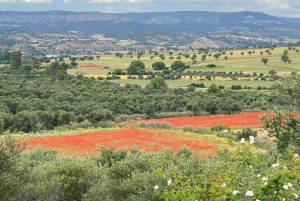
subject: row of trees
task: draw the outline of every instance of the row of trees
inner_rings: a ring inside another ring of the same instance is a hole
[[[124,87],[107,81],[102,82],[94,79],[80,76],[72,76],[66,74],[67,64],[54,61],[46,71],[34,71],[28,74],[21,71],[13,71],[9,74],[3,74],[5,68],[1,68],[0,79],[0,114],[0,122],[2,130],[30,132],[44,129],[48,130],[58,126],[67,125],[74,123],[80,123],[86,120],[95,125],[98,121],[115,120],[116,116],[123,114],[131,115],[136,114],[143,114],[151,117],[158,113],[191,111],[196,115],[204,113],[216,114],[217,113],[232,113],[240,111],[244,109],[250,110],[255,109],[264,109],[263,98],[267,98],[272,102],[279,102],[284,106],[286,99],[279,99],[275,96],[253,92],[247,92],[217,91],[217,93],[210,93],[198,92],[190,93],[186,90],[182,89],[167,89],[164,80],[159,76],[151,82],[149,86],[144,89],[137,85],[125,85]]]

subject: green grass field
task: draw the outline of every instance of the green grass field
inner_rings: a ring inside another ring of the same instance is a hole
[[[190,54],[191,56],[195,53],[197,56],[197,64],[192,64],[192,59],[181,56],[181,60],[187,65],[192,66],[185,71],[194,71],[237,72],[242,71],[245,73],[254,73],[252,72],[268,74],[269,71],[273,69],[280,75],[284,75],[289,74],[293,71],[298,71],[300,68],[300,54],[293,50],[290,50],[288,55],[292,62],[290,63],[285,63],[281,61],[281,56],[288,47],[277,47],[270,51],[272,52],[271,56],[265,53],[266,48],[260,49],[237,50],[229,51],[224,55],[221,55],[217,60],[213,56],[207,57],[205,62],[201,61],[201,56],[197,51],[181,52]],[[85,76],[92,77],[106,77],[108,72],[112,72],[116,69],[119,68],[125,71],[132,60],[137,60],[137,55],[133,55],[132,59],[128,56],[124,55],[124,58],[117,58],[113,56],[101,55],[100,60],[95,59],[91,61],[86,60],[82,62],[78,61],[80,66],[95,64],[100,66],[100,68],[84,68],[70,69],[68,73],[73,74],[78,71],[85,72]],[[268,87],[272,85],[272,82],[268,81],[253,81],[239,80],[235,81],[229,80],[221,80],[217,78],[215,80],[207,81],[200,80],[200,76],[191,80],[182,78],[181,80],[168,81],[169,87],[185,87],[190,83],[204,82],[205,84],[209,84],[213,83],[227,87],[235,84],[239,84],[243,86],[252,86],[250,87],[264,86]],[[153,70],[151,65],[156,61],[162,61],[158,56],[152,59],[149,57],[154,54],[147,53],[139,59],[144,62],[146,66],[146,70]],[[121,80],[114,80],[114,81],[122,84],[131,83],[138,84],[145,86],[150,80],[127,80],[123,75]],[[177,59],[169,60],[170,56],[168,52],[159,52],[159,54],[164,54],[166,59],[163,62],[169,67]],[[267,65],[264,65],[261,61],[262,58],[269,58]],[[206,68],[207,64],[216,64],[217,68]],[[176,58],[179,52],[173,52],[173,57]],[[247,52],[255,50],[255,54],[250,55]],[[213,55],[219,52],[209,52]],[[228,55],[228,60],[223,59]],[[260,55],[260,51],[263,51],[263,55]],[[230,52],[234,52],[231,57]],[[67,58],[65,62],[70,62]],[[244,55],[240,54],[244,51]],[[110,68],[103,68],[106,66]]]

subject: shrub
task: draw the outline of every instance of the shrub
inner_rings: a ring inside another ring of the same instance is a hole
[[[242,129],[242,131],[238,131],[237,134],[236,138],[238,141],[242,138],[249,139],[249,136],[253,136],[256,137],[258,132],[258,131],[248,128],[244,128],[246,129]]]
[[[208,64],[207,67],[209,68],[213,68],[218,66],[214,64],[213,64]]]
[[[218,132],[225,130],[230,130],[230,128],[221,124],[219,124],[215,126],[211,126],[211,131],[213,132],[217,131]]]

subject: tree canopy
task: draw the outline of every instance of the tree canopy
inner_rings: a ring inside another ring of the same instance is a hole
[[[171,69],[174,70],[185,70],[186,66],[184,65],[186,64],[181,61],[176,61],[171,65]]]
[[[168,87],[166,82],[164,78],[160,76],[158,77],[157,77],[151,80],[149,87],[153,89],[161,90],[162,89],[167,89]]]
[[[152,64],[152,68],[155,70],[162,70],[166,69],[166,67],[165,63],[160,61],[157,61]]]
[[[142,61],[138,60],[134,60],[134,62],[133,60],[127,69],[127,74],[130,75],[136,75],[140,73],[145,67],[145,65]]]
[[[283,110],[280,105],[272,105],[271,110],[275,112],[275,116],[268,118],[266,115],[262,118],[264,122],[264,128],[269,131],[269,136],[277,138],[276,139],[278,149],[281,153],[285,153],[289,149],[295,149],[296,153],[300,153],[300,119],[294,114],[300,112],[300,91],[299,93],[300,85],[300,75],[294,72],[291,75],[285,78],[284,82],[280,83],[276,83],[273,87],[276,88],[278,96],[285,97],[286,101],[291,107],[287,110]]]

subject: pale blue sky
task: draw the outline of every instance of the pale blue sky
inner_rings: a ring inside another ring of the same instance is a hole
[[[59,10],[80,11],[89,11],[112,12],[138,12],[161,11],[197,10],[226,12],[231,11],[257,11],[277,16],[296,17],[300,17],[300,0],[0,0],[0,10],[31,11]]]

